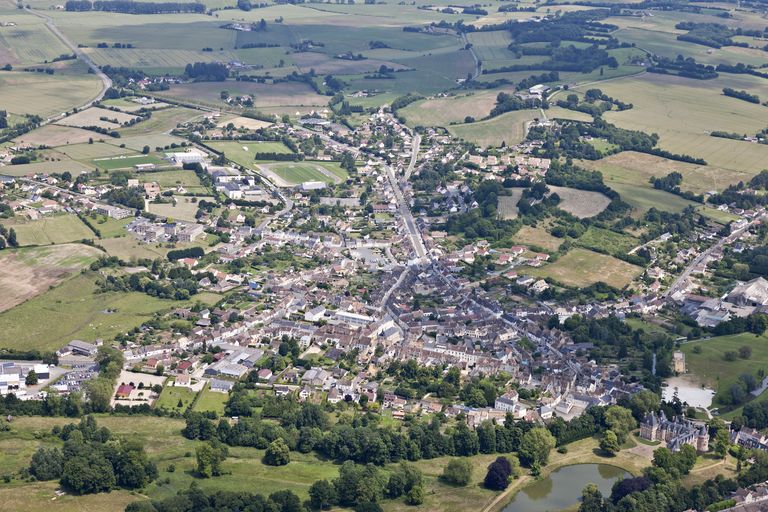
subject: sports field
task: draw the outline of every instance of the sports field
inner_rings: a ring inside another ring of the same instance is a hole
[[[224,153],[227,158],[233,162],[246,168],[254,169],[255,165],[254,161],[256,153],[273,153],[290,154],[291,150],[281,142],[256,142],[234,141],[212,141],[205,144],[213,149]]]
[[[260,171],[275,181],[278,186],[292,186],[311,181],[319,181],[329,183],[339,183],[348,177],[347,173],[334,162],[319,162],[304,161],[300,162],[285,162],[266,164],[259,164]],[[273,179],[277,176],[277,180]]]
[[[625,262],[614,257],[581,248],[574,248],[554,262],[539,268],[530,269],[525,272],[538,277],[550,277],[563,284],[576,287],[583,287],[602,281],[613,287],[622,289],[643,272],[642,268]]]
[[[7,228],[13,227],[17,234],[17,238],[21,246],[58,244],[82,240],[88,238],[94,238],[93,232],[74,215],[66,214],[52,216],[33,221],[20,218],[16,219],[11,223],[5,223]]]
[[[3,251],[0,255],[0,311],[5,311],[46,291],[49,287],[54,286],[97,259],[101,252],[95,248],[79,244],[66,244],[48,247],[30,248]]]

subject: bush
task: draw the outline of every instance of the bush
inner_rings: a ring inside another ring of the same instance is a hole
[[[452,459],[444,469],[440,479],[447,483],[458,486],[466,486],[471,481],[472,471],[472,464],[466,459]]]

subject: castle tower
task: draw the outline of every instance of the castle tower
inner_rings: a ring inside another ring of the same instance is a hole
[[[699,430],[697,438],[696,445],[697,451],[702,452],[707,452],[708,450],[709,437],[707,429],[705,425],[702,425]]]

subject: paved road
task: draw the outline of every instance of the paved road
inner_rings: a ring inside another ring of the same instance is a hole
[[[415,168],[420,147],[421,141],[421,136],[417,133],[414,132],[414,135],[412,143],[412,150],[411,159],[408,167],[405,174],[405,181],[407,182],[410,178]]]
[[[77,56],[77,58],[86,64],[102,82],[102,89],[97,96],[85,104],[78,108],[85,108],[102,99],[109,88],[112,87],[112,80],[104,73],[100,69],[90,58],[85,52],[63,34],[56,26],[52,18],[45,14],[32,9],[27,6],[24,10],[35,16],[44,20],[47,28],[66,46]],[[49,119],[40,124],[46,124],[54,121],[59,118],[65,116],[61,115]]]

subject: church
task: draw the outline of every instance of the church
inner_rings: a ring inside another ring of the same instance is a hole
[[[708,452],[708,447],[709,437],[706,425],[702,425],[698,428],[693,422],[683,419],[679,421],[676,417],[672,420],[668,420],[663,411],[658,416],[653,412],[648,413],[643,420],[640,426],[640,437],[647,440],[665,441],[669,449],[674,452],[679,451],[683,445],[689,444],[696,448],[698,452]]]

